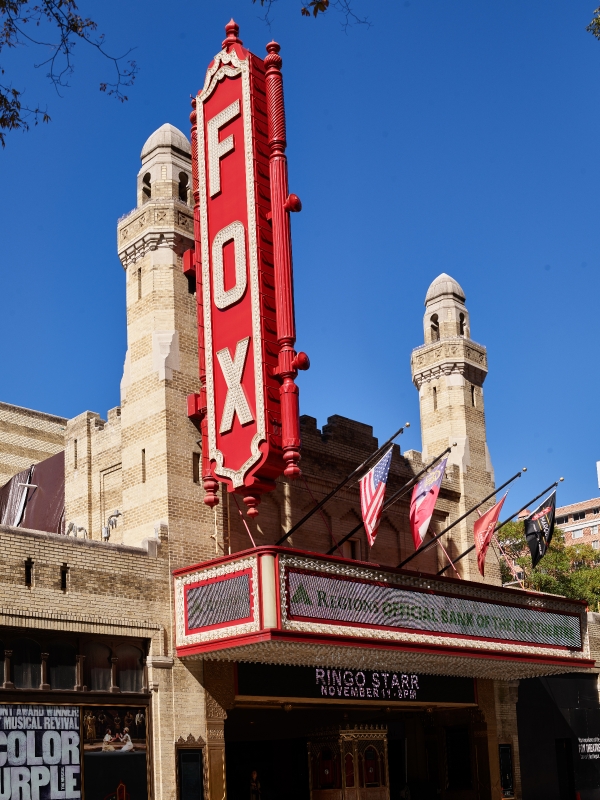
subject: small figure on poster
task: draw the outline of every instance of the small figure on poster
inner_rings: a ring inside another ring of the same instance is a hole
[[[112,743],[116,739],[112,737],[111,728],[107,728],[106,733],[103,739],[102,751],[114,751],[115,749]]]
[[[123,733],[120,737],[120,740],[123,745],[120,751],[121,753],[130,751],[134,750],[134,746],[129,733],[129,728],[125,726]]]
[[[91,710],[88,710],[84,718],[84,723],[85,727],[86,737],[89,741],[94,741],[96,738],[96,717]]]
[[[143,709],[139,709],[135,717],[135,721],[136,731],[137,737],[142,737],[143,730],[145,723],[145,715]]]

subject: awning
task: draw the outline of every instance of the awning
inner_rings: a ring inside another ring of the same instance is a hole
[[[392,569],[374,564],[277,547],[261,547],[175,571],[176,623],[176,645],[179,658],[202,658],[277,664],[399,670],[433,674],[510,679],[595,670],[595,662],[590,656],[585,603],[549,595]]]

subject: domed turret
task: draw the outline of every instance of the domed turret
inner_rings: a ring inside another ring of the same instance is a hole
[[[141,151],[142,166],[138,176],[137,206],[139,207],[150,200],[175,198],[192,205],[191,188],[191,145],[185,134],[170,123],[165,123],[148,138]]]
[[[468,312],[465,305],[465,294],[459,283],[446,273],[441,273],[430,285],[425,298],[424,334],[426,344],[445,339],[454,338],[458,336],[468,338],[470,334],[469,319]]]
[[[143,164],[156,148],[169,148],[173,150],[178,151],[183,155],[191,156],[191,147],[187,138],[184,133],[170,123],[165,123],[159,128],[148,138],[143,147],[141,153],[141,159]]]
[[[445,273],[441,273],[431,284],[426,294],[425,303],[426,306],[442,296],[449,297],[453,297],[464,304],[466,298],[464,292],[459,284],[452,277]]]

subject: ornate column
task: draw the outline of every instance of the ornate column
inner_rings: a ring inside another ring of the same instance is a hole
[[[83,679],[83,675],[85,655],[76,655],[76,684],[74,688],[77,691],[84,691]]]
[[[207,789],[205,797],[209,800],[225,800],[227,792],[226,788],[225,757],[225,743],[224,726],[227,715],[226,709],[233,706],[235,692],[233,664],[226,662],[221,662],[206,660],[204,664],[203,684],[205,692],[206,731],[205,766],[206,771]]]
[[[268,54],[265,59],[269,142],[270,150],[269,164],[271,188],[271,204],[275,281],[277,338],[279,347],[278,366],[278,376],[281,382],[280,391],[281,402],[283,459],[286,465],[284,473],[288,478],[297,478],[300,474],[298,463],[300,459],[299,394],[295,381],[299,369],[308,369],[309,361],[305,353],[296,354],[294,347],[296,336],[294,313],[291,236],[289,213],[301,211],[301,202],[295,194],[288,194],[288,178],[286,150],[286,127],[281,66],[280,45],[273,41],[267,45]]]
[[[15,689],[14,684],[10,679],[11,673],[11,659],[13,652],[12,650],[4,650],[4,677],[3,688]]]
[[[40,690],[44,690],[46,691],[52,689],[48,682],[47,671],[47,662],[49,657],[49,653],[41,653],[41,677]]]
[[[205,796],[211,800],[226,800],[226,773],[224,723],[227,716],[226,712],[214,698],[207,691],[205,695],[206,709],[206,747],[205,764],[207,783],[207,791]]]
[[[117,669],[118,657],[111,657],[111,685],[109,691],[112,693],[117,693],[121,691],[117,684]]]

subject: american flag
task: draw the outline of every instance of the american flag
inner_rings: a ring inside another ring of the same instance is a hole
[[[360,487],[361,507],[364,525],[369,545],[373,546],[380,521],[392,454],[391,447],[378,462],[360,481]]]

